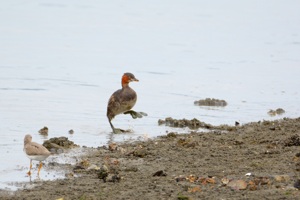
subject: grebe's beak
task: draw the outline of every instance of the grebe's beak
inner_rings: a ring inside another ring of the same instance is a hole
[[[132,78],[131,81],[139,82],[139,80],[135,78]]]

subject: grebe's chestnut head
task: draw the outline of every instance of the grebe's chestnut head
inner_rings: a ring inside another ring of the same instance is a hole
[[[139,80],[136,78],[135,77],[132,73],[124,73],[124,75],[122,77],[122,86],[128,85],[130,83],[128,82],[133,82],[134,81],[138,82]]]

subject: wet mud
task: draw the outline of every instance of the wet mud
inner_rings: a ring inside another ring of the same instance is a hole
[[[203,106],[210,106],[223,107],[227,106],[227,102],[224,100],[217,99],[213,98],[205,98],[207,99],[203,99],[196,101],[194,101],[194,105]]]
[[[72,141],[71,141],[66,137],[53,137],[55,138],[50,138],[50,139],[45,141],[43,144],[50,152],[55,153],[63,153],[65,150],[77,147],[79,147],[80,146],[76,144]]]
[[[254,122],[237,126],[210,126],[210,132],[201,132],[194,130],[188,133],[184,132],[180,129],[176,132],[171,132],[164,136],[149,140],[124,143],[114,143],[98,148],[84,148],[87,153],[74,165],[60,165],[70,174],[66,174],[66,180],[44,181],[39,185],[30,189],[20,190],[12,193],[0,191],[0,199],[137,199],[266,199],[300,199],[300,148],[300,118],[292,119],[285,118],[280,120]],[[187,127],[197,122],[186,120]]]

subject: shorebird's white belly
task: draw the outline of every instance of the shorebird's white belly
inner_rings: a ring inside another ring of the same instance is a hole
[[[26,154],[29,159],[33,160],[42,161],[46,159],[49,155],[28,155]]]

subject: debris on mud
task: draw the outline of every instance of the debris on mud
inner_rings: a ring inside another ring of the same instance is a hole
[[[55,138],[50,138],[50,139],[45,141],[43,144],[47,149],[53,153],[60,153],[64,152],[65,149],[69,149],[77,147],[79,147],[79,145],[73,143],[75,142],[68,140],[68,138],[66,137],[53,137]]]
[[[161,170],[160,170],[156,172],[152,175],[155,176],[167,176],[167,173],[165,171]]]
[[[102,165],[98,173],[98,178],[104,180],[102,181],[106,182],[106,179],[109,173],[109,169],[108,168],[106,165]]]
[[[287,138],[284,142],[284,146],[300,146],[300,135],[293,135],[289,138]]]
[[[285,110],[281,108],[279,108],[275,110],[270,109],[268,112],[268,115],[272,116],[281,115],[285,113]]]
[[[183,128],[184,127],[188,127],[192,129],[205,128],[209,129],[210,127],[211,129],[212,125],[202,122],[195,118],[190,120],[186,119],[179,119],[181,120],[170,118],[172,117],[168,117],[164,119],[166,120],[159,119],[158,122],[159,125],[165,124],[166,126],[175,127]]]
[[[294,187],[298,189],[299,191],[300,187],[300,179],[297,179],[294,184]]]
[[[158,120],[158,125],[164,125],[177,128],[182,128],[187,127],[191,129],[198,129],[200,128],[212,130],[233,131],[237,129],[240,126],[235,126],[223,125],[215,126],[201,121],[195,118],[190,120],[183,118],[185,119],[174,119],[171,117],[166,117],[168,118]],[[167,137],[176,137],[176,134],[174,133],[170,133],[170,136],[168,133]]]
[[[43,135],[47,136],[48,134],[48,127],[44,126],[43,128],[38,131],[41,135]]]
[[[227,102],[225,100],[221,100],[212,98],[205,98],[207,99],[202,99],[194,102],[194,105],[203,106],[210,106],[223,107],[227,106]]]

